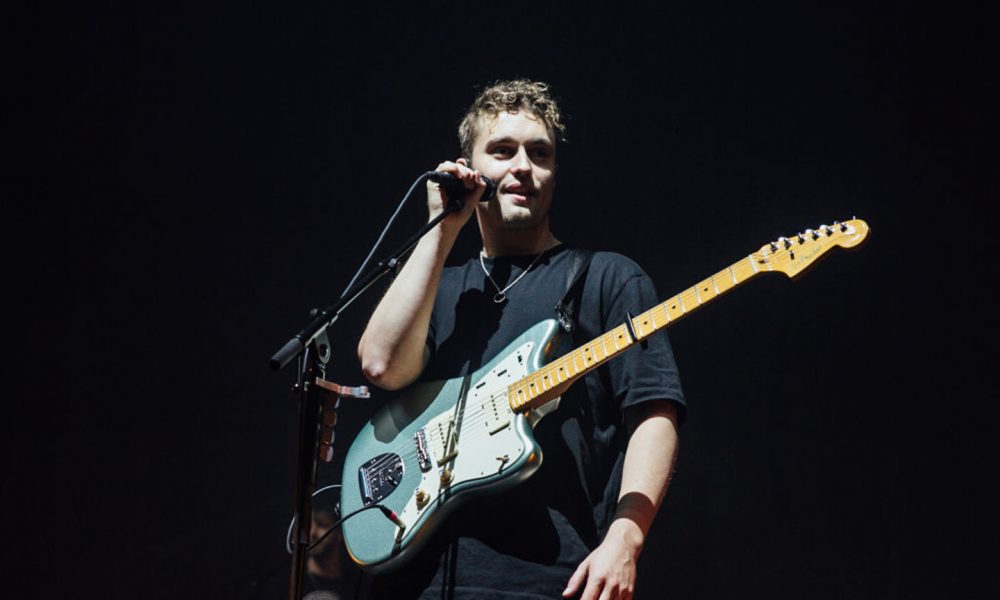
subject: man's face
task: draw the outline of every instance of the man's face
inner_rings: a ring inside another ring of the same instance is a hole
[[[544,121],[528,111],[521,110],[516,113],[501,112],[496,118],[482,117],[472,153],[472,166],[497,184],[497,198],[478,208],[481,226],[503,229],[528,229],[538,226],[546,221],[550,209],[555,181],[555,141]]]

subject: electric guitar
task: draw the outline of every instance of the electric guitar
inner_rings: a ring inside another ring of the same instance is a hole
[[[792,278],[799,275],[833,247],[853,248],[865,240],[869,230],[865,221],[853,219],[771,242],[726,268],[554,361],[550,355],[559,327],[554,318],[532,326],[481,369],[464,377],[413,385],[377,412],[363,427],[344,458],[340,511],[345,515],[376,504],[389,510],[363,510],[343,523],[343,536],[351,558],[362,567],[375,573],[391,570],[417,551],[440,522],[460,503],[479,494],[501,491],[529,478],[542,463],[542,450],[533,438],[533,427],[546,414],[557,408],[559,396],[583,375],[717,297],[761,273],[780,272]]]

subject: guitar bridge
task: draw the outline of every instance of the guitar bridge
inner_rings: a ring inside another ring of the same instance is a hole
[[[428,445],[426,431],[422,428],[414,434],[414,439],[417,452],[419,468],[425,473],[431,470],[432,466]]]

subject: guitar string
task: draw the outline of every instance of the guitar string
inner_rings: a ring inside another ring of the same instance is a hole
[[[506,389],[501,390],[479,403],[469,405],[475,413],[469,414],[469,408],[463,413],[463,426],[459,438],[481,437],[483,433],[490,434],[485,425],[488,416],[483,408],[490,403],[508,399],[510,389],[519,383],[528,388],[533,382],[544,391],[548,391],[539,376],[543,371],[561,362],[565,363],[569,360],[573,360],[573,368],[576,369],[576,358],[583,358],[582,363],[587,364],[583,349],[601,343],[605,348],[605,357],[598,360],[598,365],[611,358],[635,343],[631,342],[623,348],[616,348],[614,352],[608,352],[606,338],[625,324],[622,324],[549,363],[543,367],[526,375],[513,384],[508,385]],[[747,266],[746,261],[767,266],[767,262],[761,263],[761,259],[772,261],[795,251],[794,238],[788,238],[793,246],[786,248],[781,247],[776,251],[769,254],[752,253],[726,269],[720,271],[715,275],[722,275],[731,270],[737,280],[727,291],[760,273],[773,271],[765,267]],[[663,325],[655,326],[655,331],[645,335],[653,335],[680,317],[670,318],[666,305],[675,302],[688,306],[683,300],[694,298],[696,303],[692,305],[696,308],[704,303],[696,289],[703,283],[699,283],[652,307],[642,314],[650,313],[655,323],[655,313],[662,312],[666,321]],[[401,441],[386,449],[400,457],[412,459],[418,455],[415,443],[412,438],[399,440]],[[444,443],[435,432],[429,431],[428,436],[443,447]],[[709,300],[721,295],[726,292],[713,293]],[[826,238],[834,237],[818,230],[819,234]],[[376,464],[381,464],[394,458],[389,456]],[[509,419],[513,419],[518,412],[511,410]],[[565,383],[556,381],[549,389]],[[571,378],[583,375],[578,371]],[[736,274],[748,276],[736,278]],[[833,233],[840,235],[835,229]],[[613,347],[614,335],[611,339]],[[714,280],[714,275],[708,279]],[[681,316],[686,315],[686,309]],[[449,408],[441,414],[448,412]]]

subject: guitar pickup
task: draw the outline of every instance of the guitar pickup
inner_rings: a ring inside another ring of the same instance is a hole
[[[431,445],[434,454],[437,458],[436,462],[438,466],[442,466],[452,460],[458,455],[457,442],[457,433],[454,429],[454,422],[450,419],[437,422],[435,426],[430,433]]]
[[[444,465],[453,459],[459,454],[456,448],[457,444],[449,444],[450,447],[437,462],[438,466],[442,466]]]
[[[484,402],[481,407],[486,428],[489,434],[492,435],[506,428],[510,424],[511,418],[511,413],[505,397],[498,395]]]

